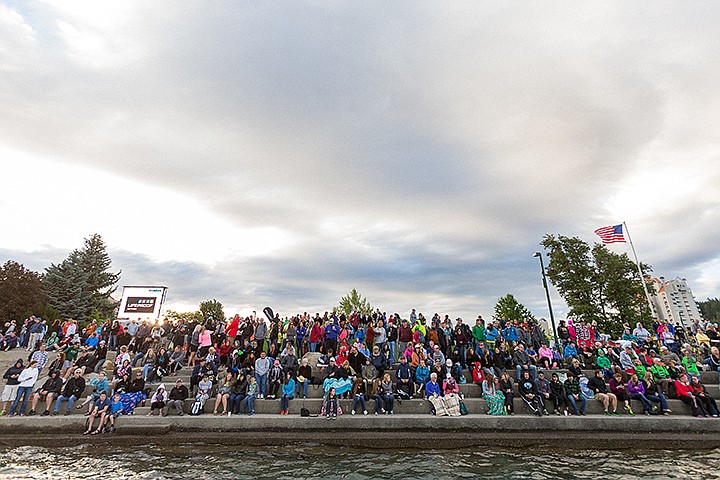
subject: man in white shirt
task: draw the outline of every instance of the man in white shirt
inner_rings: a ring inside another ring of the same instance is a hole
[[[23,370],[18,378],[19,384],[17,395],[9,412],[9,416],[13,416],[15,413],[21,397],[23,398],[21,407],[18,413],[22,416],[25,416],[25,411],[28,399],[37,380],[39,372],[37,368],[37,361],[32,360],[28,367]]]

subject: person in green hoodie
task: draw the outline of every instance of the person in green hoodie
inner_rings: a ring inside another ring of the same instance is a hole
[[[695,377],[699,378],[700,374],[697,366],[698,362],[697,357],[693,354],[690,346],[688,345],[683,351],[683,356],[681,362],[684,367],[686,371],[691,377]]]
[[[603,348],[598,348],[598,356],[595,363],[598,369],[602,370],[603,374],[605,378],[610,378],[612,375],[612,371],[611,367],[612,367],[610,359],[607,357]]]
[[[474,350],[477,351],[481,343],[483,343],[486,341],[484,320],[482,318],[480,314],[476,320],[476,324],[473,327],[471,333],[474,345]]]
[[[661,391],[667,398],[669,385],[674,381],[670,378],[670,374],[668,370],[665,366],[660,358],[654,358],[652,367],[650,368],[650,372],[652,373],[654,381],[660,386]]]
[[[52,332],[50,336],[48,338],[46,342],[46,350],[48,351],[52,351],[56,349],[59,341],[59,337],[58,337],[56,332]]]

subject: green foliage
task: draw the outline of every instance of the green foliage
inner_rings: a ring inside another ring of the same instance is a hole
[[[178,312],[171,310],[167,310],[166,317],[171,320],[181,321],[182,322],[189,323],[196,319],[201,317],[202,313],[198,311],[190,312]]]
[[[372,314],[373,308],[368,301],[367,298],[361,296],[356,289],[353,288],[349,294],[341,298],[338,309],[346,315],[350,315],[354,312],[365,314]]]
[[[205,321],[211,316],[212,316],[215,321],[224,321],[225,317],[223,309],[223,305],[215,299],[202,301],[199,306],[199,311]]]
[[[83,248],[80,252],[80,264],[87,276],[86,287],[91,294],[90,304],[92,308],[97,310],[101,318],[110,318],[114,315],[119,303],[112,299],[111,295],[116,291],[121,272],[113,273],[109,271],[112,262],[107,251],[106,244],[100,235],[94,234],[85,240]]]
[[[54,321],[61,318],[60,312],[47,303],[38,303],[34,305],[22,315],[22,318],[27,318],[31,316],[39,317],[47,321],[49,325]]]
[[[59,311],[62,318],[72,317],[81,322],[85,321],[95,312],[96,317],[103,319],[112,318],[119,303],[112,299],[111,295],[115,291],[120,272],[113,274],[108,271],[111,265],[111,260],[106,251],[105,243],[100,235],[95,234],[86,239],[82,249],[72,251],[64,261],[57,265],[53,264],[47,268],[43,283],[51,306]]]
[[[513,320],[524,321],[534,319],[533,314],[523,305],[517,301],[513,295],[508,293],[508,294],[498,299],[494,309],[495,315],[498,319],[504,317],[509,320]]]
[[[720,321],[720,299],[716,298],[709,298],[705,301],[697,302],[704,319],[707,321],[716,322]]]
[[[51,306],[59,311],[63,319],[73,318],[79,321],[85,321],[92,309],[91,299],[93,294],[87,290],[87,275],[82,268],[79,250],[75,250],[62,262],[58,265],[52,264],[47,268],[43,279],[43,283]]]
[[[0,322],[11,321],[18,322],[28,317],[34,306],[46,303],[46,298],[42,283],[42,275],[26,268],[22,264],[12,261],[7,261],[0,269]]]
[[[585,321],[597,321],[603,331],[616,335],[621,333],[623,323],[643,322],[647,325],[651,320],[651,314],[637,270],[636,264],[625,254],[619,255],[608,250],[604,245],[598,244],[591,248],[587,243],[576,237],[571,237],[546,235],[541,243],[548,252],[550,260],[546,273],[570,308],[569,313]],[[643,275],[651,271],[649,265],[641,264]]]

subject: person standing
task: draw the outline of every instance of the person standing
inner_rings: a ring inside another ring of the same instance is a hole
[[[37,366],[37,361],[31,361],[28,367],[22,371],[18,378],[19,386],[15,400],[12,405],[8,416],[13,416],[17,411],[21,416],[25,416],[25,411],[28,399],[32,394],[32,390],[37,380],[39,373]],[[17,408],[21,398],[22,398],[22,404],[18,412]]]
[[[256,378],[258,392],[257,393],[258,398],[263,398],[267,393],[267,379],[268,373],[271,367],[271,362],[265,351],[262,351],[259,358],[255,362],[255,380]]]

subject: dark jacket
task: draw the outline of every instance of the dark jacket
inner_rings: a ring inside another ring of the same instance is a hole
[[[55,378],[49,377],[47,379],[41,388],[41,390],[49,393],[53,393],[58,394],[61,392],[63,385],[62,379],[58,374]]]
[[[607,385],[604,379],[600,377],[595,376],[588,380],[587,387],[595,393],[599,393],[608,394],[608,389]]]
[[[86,384],[84,377],[76,377],[72,376],[67,382],[63,390],[63,396],[68,397],[75,396],[76,398],[80,398],[85,390]]]
[[[189,396],[189,392],[186,386],[184,384],[179,387],[176,386],[172,388],[169,394],[169,400],[186,400]]]
[[[23,370],[22,362],[20,361],[15,364],[8,369],[2,377],[7,380],[7,385],[19,385],[18,377]],[[21,363],[21,367],[16,367],[17,363]],[[15,378],[11,377],[15,374]]]

